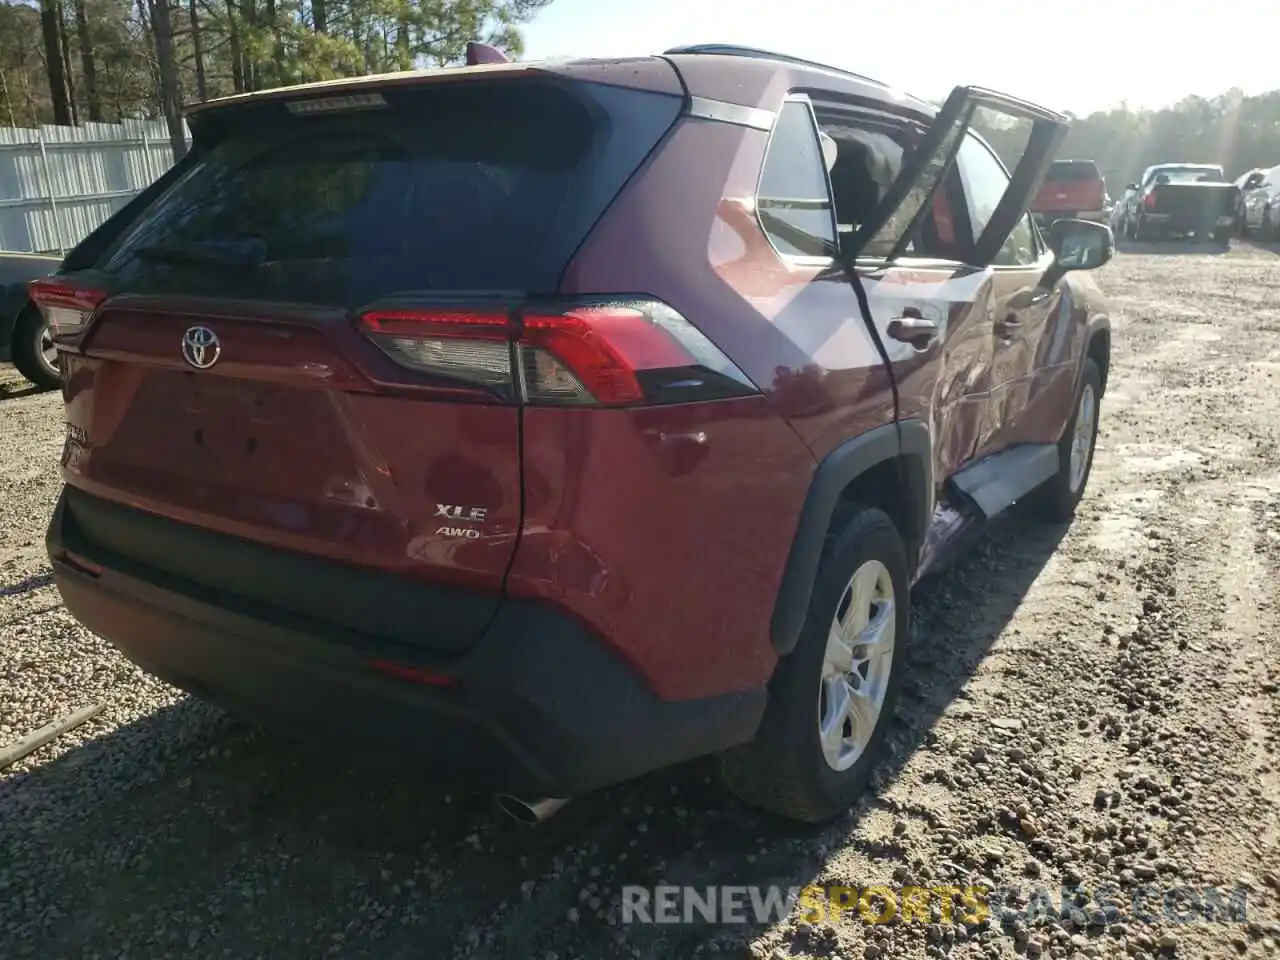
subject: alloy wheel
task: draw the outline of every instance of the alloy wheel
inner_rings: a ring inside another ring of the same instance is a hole
[[[853,766],[865,752],[879,721],[888,689],[896,639],[896,599],[891,575],[886,566],[878,560],[869,560],[856,570],[844,591],[829,630],[819,688],[818,732],[825,760],[832,769],[843,772]]]
[[[37,353],[42,362],[51,372],[57,374],[58,368],[57,351],[52,334],[47,324],[42,324],[37,331]]]
[[[1086,383],[1082,389],[1078,408],[1076,413],[1069,460],[1069,486],[1072,493],[1078,492],[1083,484],[1089,463],[1091,451],[1094,440],[1097,403],[1093,385]]]

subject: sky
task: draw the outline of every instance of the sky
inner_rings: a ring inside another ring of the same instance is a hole
[[[1080,115],[1128,102],[1131,107],[1161,107],[1193,94],[1211,97],[1237,86],[1250,95],[1280,87],[1276,40],[1280,33],[1280,3],[1275,0],[1162,0],[1072,0],[1062,3],[1003,0],[617,0],[553,0],[525,29],[525,59],[651,54],[682,44],[720,42],[760,47],[852,70],[925,98],[942,98],[954,85],[979,85]]]

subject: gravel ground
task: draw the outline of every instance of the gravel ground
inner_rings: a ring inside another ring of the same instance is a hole
[[[79,705],[106,699],[105,713],[0,775],[0,957],[201,957],[681,957],[710,952],[759,957],[1280,956],[1280,655],[1275,588],[1280,547],[1280,255],[1240,243],[1229,252],[1128,250],[1098,276],[1115,303],[1114,362],[1090,492],[1070,530],[1045,529],[1012,515],[916,605],[908,687],[893,738],[894,754],[872,792],[844,821],[821,830],[784,827],[733,804],[698,763],[578,800],[532,831],[498,816],[485,802],[431,785],[428,771],[376,769],[260,733],[145,677],[63,612],[43,555],[43,527],[55,495],[61,434],[59,397],[28,392],[6,367],[0,389],[0,747]],[[621,924],[621,887],[662,884],[972,885],[1052,890],[1054,909],[980,922],[867,925],[854,913],[810,923],[802,904],[775,924]],[[1246,918],[1195,919],[1196,911],[1137,910],[1135,890],[1247,890]],[[1060,909],[1063,884],[1093,892],[1086,910]],[[1108,927],[1095,908],[1114,906]]]

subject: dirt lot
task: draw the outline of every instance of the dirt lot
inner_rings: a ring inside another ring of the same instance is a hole
[[[909,687],[881,784],[841,823],[819,831],[783,828],[726,800],[701,763],[577,800],[535,831],[503,819],[478,799],[445,793],[413,766],[378,772],[253,731],[141,675],[62,611],[43,556],[43,526],[54,497],[61,428],[57,395],[29,395],[6,368],[0,424],[0,746],[82,703],[106,697],[107,713],[0,776],[0,957],[195,957],[682,957],[709,952],[761,957],[1167,956],[1280,956],[1280,641],[1276,603],[1280,540],[1280,255],[1241,243],[1228,252],[1126,252],[1098,276],[1115,303],[1115,356],[1090,494],[1069,531],[1040,528],[1015,515],[990,533],[973,556],[916,604]],[[982,885],[1030,890],[1080,886],[1119,910],[1108,930],[1085,910],[965,924],[802,922],[801,907],[775,925],[621,925],[622,886],[666,884]],[[1247,890],[1247,916],[1209,921],[1175,897],[1182,923],[1165,911],[1165,890]],[[1145,889],[1146,914],[1131,901]]]

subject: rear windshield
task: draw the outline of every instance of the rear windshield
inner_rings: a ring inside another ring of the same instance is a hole
[[[386,106],[357,112],[294,116],[282,102],[259,103],[217,121],[222,136],[104,252],[96,266],[130,292],[171,292],[353,306],[398,293],[447,290],[549,292],[595,220],[673,121],[680,108],[679,98],[615,87],[525,79],[380,91]]]
[[[1165,182],[1176,183],[1201,182],[1220,182],[1224,179],[1221,169],[1198,167],[1162,167],[1154,171],[1154,179],[1158,181],[1163,177]]]
[[[1100,172],[1094,163],[1077,161],[1060,161],[1052,163],[1044,179],[1050,182],[1089,182],[1101,179]]]

